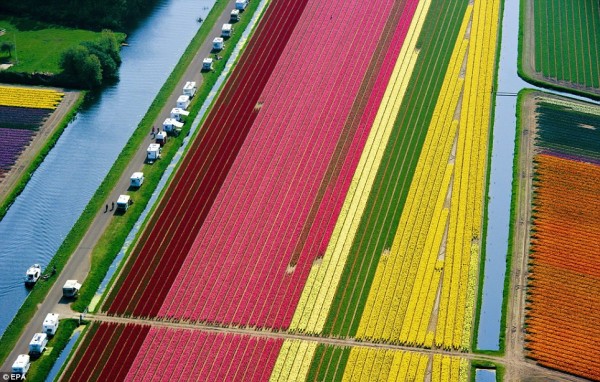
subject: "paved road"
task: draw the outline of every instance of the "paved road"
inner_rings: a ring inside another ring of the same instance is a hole
[[[90,259],[92,250],[113,217],[114,211],[105,212],[103,207],[95,217],[88,231],[60,274],[45,300],[39,305],[38,310],[24,331],[12,352],[8,356],[0,371],[9,372],[14,361],[19,354],[26,354],[28,350],[28,345],[33,335],[41,330],[42,324],[46,315],[51,312],[59,313],[64,317],[71,317],[75,315],[71,310],[69,304],[62,297],[62,287],[67,280],[71,279],[84,280],[90,269]],[[228,21],[230,11],[234,8],[235,0],[228,0],[229,4],[221,15],[184,74],[154,123],[157,127],[161,126],[164,119],[170,116],[170,111],[174,107],[184,85],[186,81],[196,81],[198,85],[203,81],[200,71],[202,66],[202,60],[209,55],[212,48],[212,39],[220,35],[222,24]],[[129,186],[129,179],[132,173],[141,169],[145,160],[147,145],[153,140],[150,134],[151,126],[148,126],[148,139],[139,148],[134,157],[125,170],[106,202],[110,208],[112,201],[116,202],[120,194],[125,194]]]

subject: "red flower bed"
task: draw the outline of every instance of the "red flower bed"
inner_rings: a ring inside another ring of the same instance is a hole
[[[151,328],[142,346],[143,350],[130,364],[129,372],[123,380],[128,381],[146,381],[151,380],[164,381],[168,380],[185,381],[191,380],[200,381],[267,381],[273,368],[283,341],[279,339],[271,339],[230,334],[219,334],[186,329],[156,328]]]
[[[272,72],[293,29],[302,12],[307,0],[279,0],[271,4],[236,68],[208,117],[203,127],[167,191],[167,196],[158,208],[148,230],[144,232],[132,255],[134,261],[127,266],[127,288],[118,289],[116,295],[110,298],[109,314],[133,313],[140,316],[156,315],[168,290],[161,287],[172,283],[229,170],[257,114],[255,108],[260,94]]]
[[[186,319],[254,326],[279,328],[288,326],[313,260],[321,253],[311,248],[293,259],[293,252],[340,139],[370,62],[394,1],[370,2],[340,1],[310,2],[262,96],[260,113],[245,142],[173,286],[163,285],[171,288],[159,315]],[[353,158],[349,158],[354,169],[371,124],[361,132]],[[339,196],[329,214],[338,214],[344,195]],[[340,184],[346,188],[352,168]],[[330,235],[335,215],[326,228]],[[370,31],[368,39],[359,31]],[[333,190],[337,184],[330,180]]]

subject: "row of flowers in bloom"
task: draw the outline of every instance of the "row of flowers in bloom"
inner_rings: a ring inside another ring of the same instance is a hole
[[[431,346],[433,337],[428,332],[443,266],[438,257],[449,211],[444,207],[454,165],[448,164],[458,125],[453,119],[463,84],[460,73],[467,47],[464,37],[471,14],[471,6],[466,11],[439,97],[408,194],[391,250],[381,258],[357,333],[357,338],[374,339],[421,346]]]
[[[478,244],[481,238],[484,184],[490,121],[491,92],[498,32],[500,1],[475,1],[474,5],[466,70],[459,131],[457,144],[448,236],[440,306],[436,331],[436,345],[451,348],[467,350],[470,344],[475,288],[475,283],[468,280],[475,278],[478,267],[478,256],[473,256],[473,244]]]
[[[340,281],[343,270],[367,203],[367,199],[374,183],[376,174],[383,157],[384,149],[389,140],[398,111],[402,102],[418,56],[415,46],[429,8],[430,1],[418,1],[412,0],[404,11],[409,12],[404,19],[404,23],[397,26],[393,41],[392,47],[401,47],[401,51],[391,49],[387,54],[383,66],[382,73],[387,68],[393,68],[390,76],[379,76],[377,85],[386,87],[369,135],[336,224],[322,261],[313,265],[290,326],[290,330],[317,333],[322,331]],[[413,11],[415,16],[410,17]]]
[[[55,109],[58,104],[64,95],[64,93],[48,89],[41,89],[17,87],[0,86],[0,105],[5,106],[11,106],[35,108]]]

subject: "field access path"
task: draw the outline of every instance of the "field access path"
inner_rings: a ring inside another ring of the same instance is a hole
[[[114,211],[105,212],[102,208],[97,214],[85,235],[54,283],[45,300],[38,306],[38,310],[24,330],[16,345],[11,352],[0,369],[0,372],[10,372],[12,364],[19,354],[27,354],[29,343],[34,334],[40,331],[45,316],[51,312],[59,313],[61,317],[80,316],[70,309],[69,302],[62,299],[62,287],[67,280],[71,279],[84,280],[89,272],[92,251],[112,219]],[[212,47],[212,37],[220,35],[221,31],[221,25],[229,20],[229,14],[235,5],[235,0],[228,0],[228,5],[215,23],[206,40],[201,46],[196,55],[177,84],[154,123],[155,126],[161,126],[164,119],[170,116],[170,111],[174,106],[186,81],[196,81],[199,86],[202,82],[201,70],[202,60],[210,54]],[[148,140],[141,145],[114,188],[106,202],[109,206],[118,199],[119,195],[125,193],[129,187],[130,175],[141,168],[145,160],[147,144],[151,142],[150,128],[149,128]]]
[[[582,382],[587,380],[539,366],[532,361],[510,359],[506,357],[500,356],[450,351],[438,348],[430,349],[396,345],[381,342],[365,341],[360,341],[350,338],[339,338],[324,336],[318,336],[260,329],[228,327],[186,322],[173,322],[165,320],[130,318],[119,316],[111,316],[104,314],[88,314],[85,319],[103,323],[147,325],[153,327],[185,329],[197,330],[210,333],[234,334],[273,339],[294,340],[300,340],[314,342],[321,344],[343,347],[359,346],[377,349],[398,350],[426,355],[440,354],[460,357],[470,360],[480,360],[492,362],[502,365],[508,368],[515,368],[519,370],[518,378],[506,378],[505,381],[561,381]],[[506,375],[516,375],[511,373]]]

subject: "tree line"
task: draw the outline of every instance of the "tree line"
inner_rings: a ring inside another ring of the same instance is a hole
[[[71,27],[96,30],[109,29],[117,31],[127,31],[139,20],[145,17],[159,0],[19,0],[17,1],[0,1],[0,13],[10,14],[21,17],[27,17],[38,20]]]

